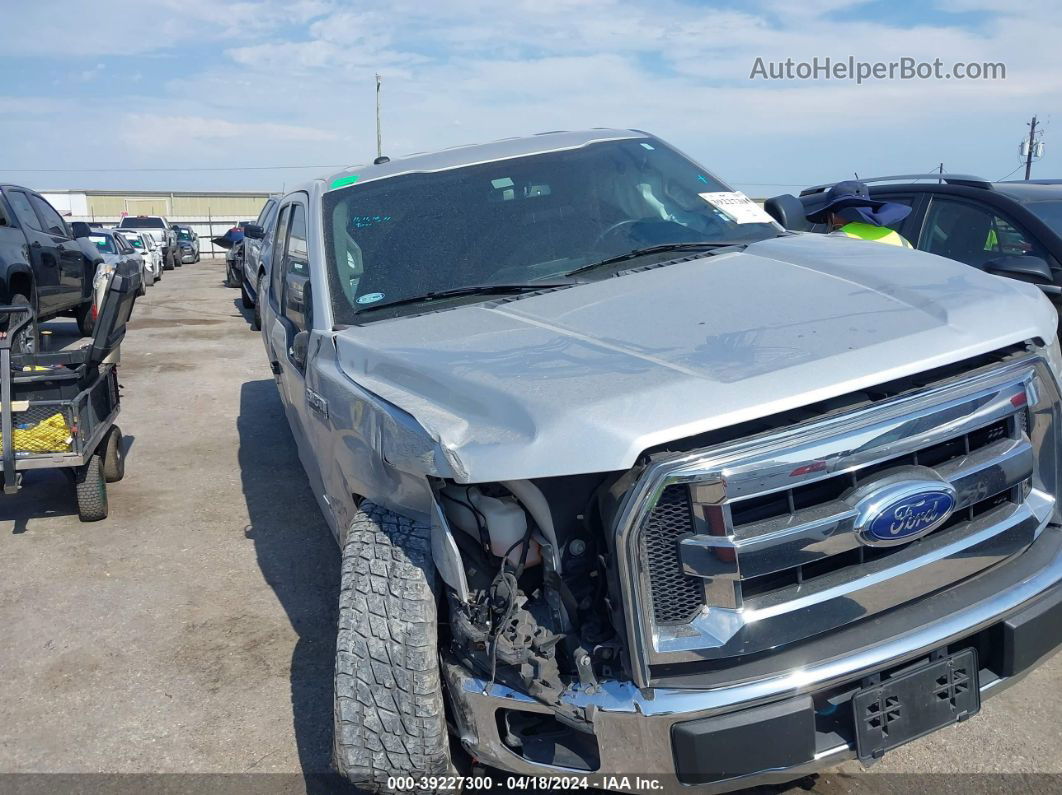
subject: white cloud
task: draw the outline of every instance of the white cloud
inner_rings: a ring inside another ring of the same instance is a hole
[[[80,57],[123,56],[165,51],[203,41],[229,41],[266,35],[301,25],[332,10],[333,4],[324,0],[152,0],[94,0],[90,2],[16,2],[4,2],[0,30],[0,51],[6,56]],[[118,31],[129,32],[127,36],[116,35]]]
[[[96,80],[106,68],[104,63],[97,63],[92,67],[79,72],[73,77],[80,82],[90,82]]]
[[[956,169],[1007,171],[1025,118],[1062,102],[1062,76],[1057,49],[1062,23],[1045,0],[1031,0],[1033,5],[995,0],[941,0],[931,19],[912,14],[883,17],[871,0],[757,0],[740,6],[720,7],[690,0],[493,0],[360,0],[356,4],[333,1],[162,0],[136,6],[135,16],[155,34],[139,85],[116,67],[95,83],[115,92],[95,102],[112,111],[93,117],[91,156],[99,161],[117,140],[123,157],[177,156],[206,165],[361,161],[375,150],[373,73],[383,73],[384,145],[393,154],[553,129],[617,125],[654,130],[740,180],[818,181],[839,170],[911,170],[947,158]],[[850,56],[863,60],[1004,61],[1009,74],[1004,82],[900,81],[857,84],[844,81],[761,81],[748,79],[756,57],[775,60]],[[6,24],[0,42],[20,53],[52,36],[48,49],[112,47],[103,37],[84,37],[72,11],[66,20],[46,23],[36,44]],[[96,0],[90,13],[103,24],[133,14],[122,0]],[[14,29],[41,22],[43,4],[18,4]],[[182,53],[207,42],[226,62],[199,65]],[[160,62],[167,63],[168,79],[156,80]],[[78,69],[90,72],[97,56]]]
[[[155,114],[129,113],[122,118],[122,141],[139,152],[174,154],[196,148],[203,148],[223,144],[226,150],[231,150],[234,143],[266,141],[308,143],[333,142],[338,136],[334,132],[310,127],[264,122],[239,123],[220,118],[193,116],[166,116]]]

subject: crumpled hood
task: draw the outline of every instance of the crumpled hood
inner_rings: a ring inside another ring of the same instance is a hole
[[[475,482],[618,470],[630,467],[641,451],[655,445],[804,405],[1037,337],[1052,339],[1057,321],[1054,309],[1037,288],[931,255],[863,241],[807,234],[757,242],[741,252],[721,254],[516,300],[497,301],[348,328],[336,335],[340,367],[357,383],[412,415],[438,443],[461,481]]]

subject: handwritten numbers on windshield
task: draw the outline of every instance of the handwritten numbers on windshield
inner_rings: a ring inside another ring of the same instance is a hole
[[[349,224],[351,229],[367,228],[380,223],[386,222],[391,220],[393,216],[387,215],[355,215],[350,218]]]

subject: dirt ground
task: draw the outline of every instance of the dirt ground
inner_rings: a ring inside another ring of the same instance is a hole
[[[70,483],[58,472],[28,473],[21,494],[0,498],[0,791],[292,791],[333,791],[341,783],[327,774],[331,739],[331,681],[339,553],[309,492],[257,334],[250,331],[236,291],[222,287],[223,263],[206,261],[169,273],[138,302],[122,352],[123,410],[119,420],[128,444],[127,478],[109,487],[110,518],[90,525],[78,522]],[[987,704],[979,717],[893,752],[866,777],[854,763],[803,784],[821,792],[989,791],[994,785],[1046,791],[1062,789],[1062,777],[1035,778],[1033,774],[1062,773],[1062,655]],[[53,347],[76,341],[73,320],[47,323]],[[927,775],[960,773],[1016,773],[1027,778],[1003,779]],[[180,774],[146,779],[119,774]],[[16,774],[93,774],[63,777]]]

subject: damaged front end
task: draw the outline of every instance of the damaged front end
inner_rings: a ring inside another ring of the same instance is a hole
[[[497,737],[511,753],[530,762],[578,770],[596,770],[599,758],[591,714],[565,696],[573,691],[594,692],[602,681],[624,676],[621,638],[614,625],[608,577],[610,553],[600,521],[598,498],[615,479],[613,475],[594,475],[469,485],[439,480],[433,483],[432,542],[436,564],[444,583],[449,622],[441,642],[455,710],[461,710],[461,698],[453,690],[455,678],[480,680],[484,691],[496,689],[519,694],[529,703],[495,714]],[[468,746],[478,744],[480,738],[466,738]],[[473,723],[456,716],[459,726]]]

